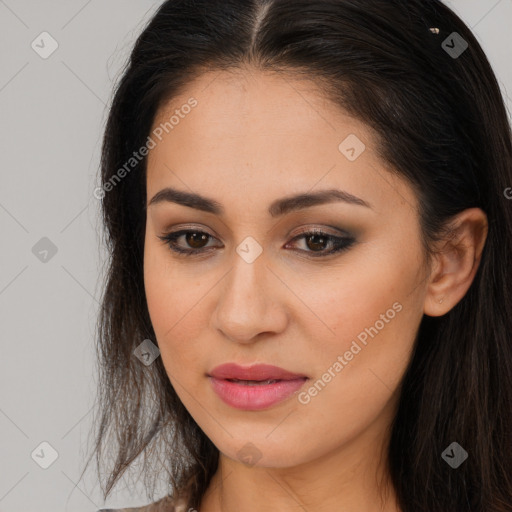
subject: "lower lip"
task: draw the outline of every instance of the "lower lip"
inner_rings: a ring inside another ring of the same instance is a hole
[[[209,377],[213,389],[222,400],[227,404],[238,409],[251,410],[259,410],[267,408],[286,399],[301,388],[308,378],[300,378],[292,380],[285,380],[274,382],[276,383],[250,385],[233,382],[223,379],[218,379],[213,377]]]

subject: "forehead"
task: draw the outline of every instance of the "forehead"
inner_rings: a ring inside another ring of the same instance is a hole
[[[369,138],[371,130],[368,126],[350,116],[337,105],[327,99],[319,84],[312,79],[284,73],[262,71],[248,68],[233,70],[207,71],[185,85],[181,92],[163,105],[158,111],[153,124],[153,128],[167,121],[176,111],[180,111],[192,97],[198,102],[193,113],[200,112],[201,126],[194,126],[195,130],[201,129],[198,135],[214,131],[219,134],[245,135],[234,130],[241,127],[247,131],[251,126],[253,134],[263,136],[284,130],[300,135],[305,131],[310,135],[312,131],[338,131],[340,122]],[[197,119],[198,115],[190,116]]]
[[[369,126],[350,116],[338,106],[328,100],[317,85],[311,80],[293,78],[287,75],[250,70],[232,72],[220,71],[203,73],[185,87],[182,92],[164,105],[155,116],[152,131],[159,130],[160,138],[148,155],[148,196],[173,183],[210,195],[236,189],[238,193],[248,195],[251,190],[260,197],[279,196],[310,190],[317,185],[322,188],[333,187],[341,188],[360,197],[373,187],[371,202],[375,204],[390,192],[381,184],[385,164],[375,152],[377,135]],[[364,149],[356,160],[349,160],[340,150],[346,140],[364,145]],[[389,184],[397,179],[390,174],[385,178]],[[395,183],[395,193],[400,185]]]

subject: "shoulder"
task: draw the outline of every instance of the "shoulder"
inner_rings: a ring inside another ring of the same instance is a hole
[[[187,504],[183,499],[179,500],[175,500],[172,496],[167,496],[154,503],[145,506],[132,508],[112,509],[102,509],[97,512],[187,512]]]

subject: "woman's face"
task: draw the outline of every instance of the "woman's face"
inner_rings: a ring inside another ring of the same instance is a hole
[[[406,367],[423,312],[426,289],[416,198],[410,186],[388,172],[377,156],[372,131],[328,102],[312,85],[281,76],[248,71],[236,75],[225,72],[204,74],[158,113],[153,126],[147,172],[147,217],[144,260],[144,277],[148,307],[164,366],[175,391],[200,427],[224,455],[231,459],[269,467],[290,467],[338,452],[364,439],[366,447],[380,441],[394,414],[398,386]],[[227,362],[247,367],[257,364],[275,365],[297,376],[291,379],[275,373],[248,375],[254,379],[281,377],[275,384],[238,383],[210,377],[215,368]],[[180,202],[177,194],[159,194],[160,200],[150,201],[166,188],[201,197]],[[161,237],[184,230],[191,231],[164,242]],[[171,248],[194,251],[190,256],[174,252]]]

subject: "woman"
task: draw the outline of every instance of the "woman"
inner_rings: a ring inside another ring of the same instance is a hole
[[[280,510],[419,512],[512,511],[512,299],[512,150],[510,125],[496,78],[477,40],[465,24],[439,0],[172,0],[164,2],[136,43],[113,100],[103,145],[101,198],[111,258],[99,324],[100,420],[95,451],[99,461],[115,435],[115,456],[106,481],[105,498],[134,459],[143,454],[147,489],[151,489],[148,456],[154,450],[168,475],[169,496],[137,510],[214,512]]]

